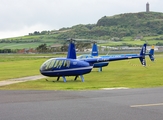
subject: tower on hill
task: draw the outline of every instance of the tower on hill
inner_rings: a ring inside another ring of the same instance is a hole
[[[146,6],[146,12],[149,12],[149,3],[147,3]]]

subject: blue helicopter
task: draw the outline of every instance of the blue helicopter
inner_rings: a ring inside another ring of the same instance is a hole
[[[84,54],[77,57],[78,59],[93,58],[112,58],[117,57],[115,58],[123,57],[138,56],[138,54],[122,54],[108,55],[100,55],[99,57],[98,52],[98,47],[96,42],[93,42],[91,54]],[[107,61],[108,62],[103,62],[95,63],[93,67],[95,68],[99,68],[99,72],[103,71],[102,70],[102,67],[108,66],[109,62]],[[153,61],[154,61],[154,56],[153,58],[154,54],[154,46],[152,46],[151,50],[148,52],[150,53],[145,55],[149,55],[150,60]]]
[[[90,73],[93,68],[93,67],[95,63],[106,62],[115,61],[120,60],[133,59],[139,58],[141,62],[141,63],[144,67],[146,65],[145,58],[146,55],[150,55],[148,54],[146,54],[146,44],[144,44],[141,51],[139,55],[129,56],[114,57],[110,57],[100,58],[102,57],[96,58],[90,58],[80,59],[76,59],[76,53],[74,40],[71,39],[69,43],[68,53],[67,54],[67,58],[53,58],[49,59],[42,64],[40,68],[40,73],[45,76],[52,77],[57,77],[57,81],[62,77],[64,82],[66,82],[66,76],[75,76],[75,81],[80,75],[82,82],[84,82],[84,78],[83,75],[86,74]]]
[[[96,42],[93,42],[91,54],[84,54],[77,57],[77,59],[81,59],[80,60],[82,59],[89,58],[100,58],[102,57],[98,55],[98,48]],[[102,67],[108,66],[109,62],[107,60],[106,62],[102,62],[96,63],[94,64],[93,68],[99,68],[99,72],[103,71],[102,70]],[[108,57],[110,57],[109,55]]]

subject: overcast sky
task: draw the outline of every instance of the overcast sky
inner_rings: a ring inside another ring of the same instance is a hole
[[[57,30],[64,27],[71,27],[75,25],[82,24],[95,24],[98,20],[99,19],[104,16],[112,16],[117,14],[130,13],[144,12],[146,9],[146,3],[149,2],[150,6],[150,11],[159,12],[163,12],[163,0],[0,0],[0,38],[4,38],[11,37],[26,35],[35,31],[52,30],[56,29]]]

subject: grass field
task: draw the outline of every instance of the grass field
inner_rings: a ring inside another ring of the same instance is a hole
[[[36,48],[40,45],[45,43],[49,46],[56,44],[61,44],[65,43],[65,40],[61,40],[53,39],[57,36],[53,35],[55,36],[47,35],[36,36],[38,35],[34,36],[22,36],[9,39],[7,39],[11,42],[4,42],[6,43],[2,42],[0,45],[0,48],[3,49],[17,49],[32,48]],[[129,45],[136,46],[140,46],[147,42],[149,46],[150,45],[156,45],[159,41],[159,43],[163,43],[163,40],[159,38],[161,37],[162,39],[163,35],[158,35],[160,36],[151,36],[145,37],[141,40],[134,40],[134,38],[132,37],[124,37],[120,40],[122,41],[117,41],[107,40],[105,40],[109,42],[107,42],[102,44],[98,43],[98,45],[103,46],[120,46]],[[39,40],[34,42],[30,42],[28,41],[33,41],[35,40]],[[98,41],[100,41],[99,39]],[[90,42],[91,44],[91,41]]]
[[[36,56],[32,55],[26,55],[26,56],[22,54],[22,55],[15,54],[7,55],[3,54],[5,55],[0,55],[0,81],[3,80],[9,79],[12,78],[17,78],[27,76],[35,75],[39,74],[39,68],[43,61],[44,62],[47,58],[48,60],[48,56],[44,56],[44,54],[42,57],[37,55]],[[52,57],[51,55],[50,57]]]
[[[36,48],[40,45],[44,43],[38,42],[34,42],[36,43],[15,43],[17,44],[13,43],[1,43],[0,46],[1,49],[22,49],[26,48],[30,49],[31,48]],[[46,43],[48,47],[48,45],[51,45],[55,43]]]
[[[45,79],[41,79],[36,81],[32,81],[16,84],[0,87],[0,89],[4,89],[11,90],[15,89],[20,90],[53,90],[81,90],[90,89],[88,90],[95,89],[105,88],[120,87],[137,88],[158,87],[163,86],[163,80],[162,76],[163,68],[163,54],[160,54],[155,56],[156,59],[154,63],[149,60],[149,58],[145,59],[147,60],[147,67],[142,67],[138,59],[136,60],[128,60],[122,61],[110,62],[109,66],[103,68],[103,72],[98,72],[97,73],[98,69],[93,69],[91,73],[89,74],[84,75],[85,81],[86,82],[81,82],[81,81],[78,77],[78,81],[73,81],[74,77],[67,77],[67,81],[65,84],[62,79],[62,78],[57,82],[51,82],[57,78],[48,78],[49,82],[46,82]],[[20,77],[36,75],[40,74],[39,72],[39,68],[42,63],[43,62],[49,58],[36,56],[36,57],[31,56],[11,55],[7,56],[1,55],[0,58],[1,58],[0,63],[0,80],[5,80],[11,78],[16,78]]]
[[[125,40],[121,41],[116,41],[118,42],[114,41],[109,41],[108,43],[100,44],[98,45],[105,46],[123,46],[127,44],[130,45],[137,46],[137,45],[141,46],[145,43],[147,43],[149,46],[154,45],[159,42],[162,43],[163,43],[163,41],[161,40],[147,40],[149,41],[144,40],[130,41]]]
[[[32,48],[36,48],[40,45],[44,43],[46,43],[48,47],[49,46],[54,44],[58,44],[59,43],[55,43],[51,41],[49,42],[42,42],[26,43],[1,43],[0,46],[1,49],[21,49],[28,48],[28,49]],[[144,41],[127,41],[123,40],[125,41],[121,41],[115,42],[116,41],[111,41],[101,44],[98,45],[103,46],[117,46],[129,44],[132,45],[138,45],[140,46],[144,44],[146,42]],[[162,40],[156,40],[158,41],[154,40],[150,40],[149,42],[148,40],[148,45],[152,45],[158,43],[158,42],[162,43]]]

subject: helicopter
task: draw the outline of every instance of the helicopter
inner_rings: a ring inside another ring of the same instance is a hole
[[[144,44],[139,55],[129,56],[111,57],[107,57],[103,58],[101,57],[93,58],[77,59],[76,54],[75,44],[75,40],[71,39],[69,41],[69,45],[68,50],[67,57],[63,58],[51,58],[47,60],[41,65],[40,69],[40,73],[45,76],[52,77],[57,77],[57,81],[62,77],[64,82],[66,82],[66,76],[75,76],[74,80],[75,80],[80,76],[82,82],[84,82],[84,78],[83,75],[86,74],[90,73],[93,68],[93,67],[95,63],[106,62],[122,60],[131,59],[135,59],[139,58],[142,65],[146,67],[145,56],[150,54],[146,54],[146,44]]]
[[[78,59],[93,58],[112,58],[117,57],[115,58],[121,57],[125,57],[136,56],[139,54],[122,54],[108,55],[99,55],[98,53],[98,49],[97,42],[93,42],[91,54],[83,54],[77,57]],[[102,67],[108,66],[109,64],[109,63],[107,60],[106,62],[102,62],[96,63],[94,64],[93,68],[99,68],[99,70],[97,71],[101,72],[102,71]],[[149,55],[150,60],[153,61],[154,61],[154,47],[153,45],[149,52],[149,53],[145,55]]]

